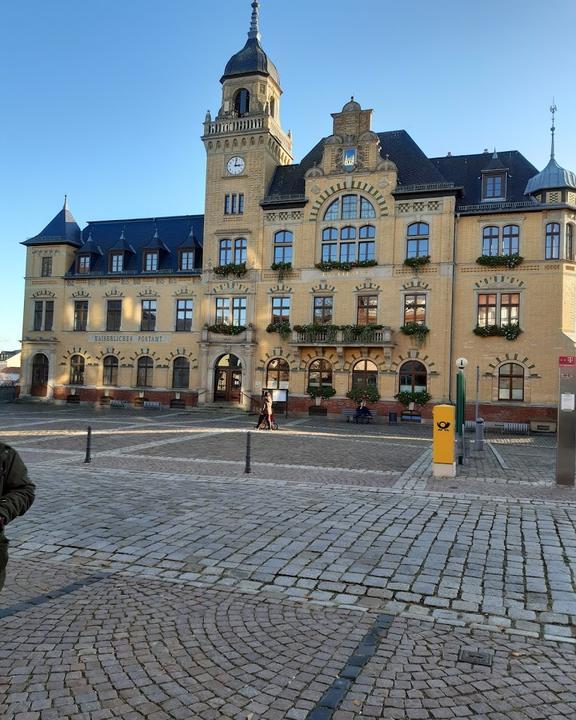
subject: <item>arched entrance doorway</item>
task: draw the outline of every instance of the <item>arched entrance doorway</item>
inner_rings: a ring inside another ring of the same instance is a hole
[[[215,371],[214,401],[237,402],[241,402],[242,372],[242,367],[240,359],[231,353],[220,357],[216,364]]]
[[[30,394],[35,397],[46,397],[48,388],[49,362],[47,357],[43,353],[39,353],[34,356],[32,364],[32,373]]]

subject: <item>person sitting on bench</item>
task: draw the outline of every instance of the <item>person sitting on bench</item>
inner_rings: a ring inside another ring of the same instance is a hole
[[[354,420],[357,424],[361,419],[366,419],[372,417],[372,412],[368,409],[365,398],[363,399],[358,406],[354,416]]]

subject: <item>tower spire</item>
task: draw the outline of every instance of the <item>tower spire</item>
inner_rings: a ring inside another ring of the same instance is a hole
[[[551,138],[551,159],[555,159],[555,114],[558,110],[553,97],[552,105],[550,107],[550,111],[552,115]]]
[[[255,39],[260,43],[261,37],[259,23],[259,16],[260,4],[259,0],[253,0],[252,5],[252,14],[251,21],[250,30],[248,34],[249,39]]]

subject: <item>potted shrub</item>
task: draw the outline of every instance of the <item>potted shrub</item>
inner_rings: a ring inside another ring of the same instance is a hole
[[[346,396],[357,404],[364,400],[370,403],[375,403],[379,401],[381,396],[377,389],[374,387],[370,387],[366,388],[354,388],[347,392]]]
[[[509,255],[498,255],[494,256],[486,255],[482,255],[477,258],[476,263],[488,267],[506,267],[512,270],[523,262],[524,258],[517,253],[514,253]]]
[[[407,258],[404,261],[404,265],[413,269],[417,272],[419,268],[425,265],[430,263],[430,255],[425,255],[427,256],[422,256]]]
[[[284,321],[274,322],[269,324],[266,329],[266,332],[271,333],[278,333],[284,340],[290,337],[292,330],[289,321],[283,320]]]
[[[332,397],[336,394],[336,390],[331,386],[308,386],[307,393],[311,398],[315,400],[315,405],[309,407],[309,415],[327,415],[327,408],[321,405],[322,400]]]
[[[236,277],[241,277],[247,273],[246,263],[234,264],[233,262],[228,264],[222,265],[214,267],[213,270],[215,274],[223,277],[227,277],[228,275],[232,275]]]
[[[406,335],[415,337],[419,341],[421,342],[425,340],[427,335],[429,332],[429,328],[425,324],[414,322],[410,322],[400,327],[401,332]]]

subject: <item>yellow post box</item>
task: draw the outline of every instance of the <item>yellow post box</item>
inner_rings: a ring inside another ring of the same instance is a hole
[[[456,410],[453,405],[438,405],[433,408],[433,421],[434,425],[433,438],[433,473],[435,477],[454,477],[456,473],[455,450]]]

